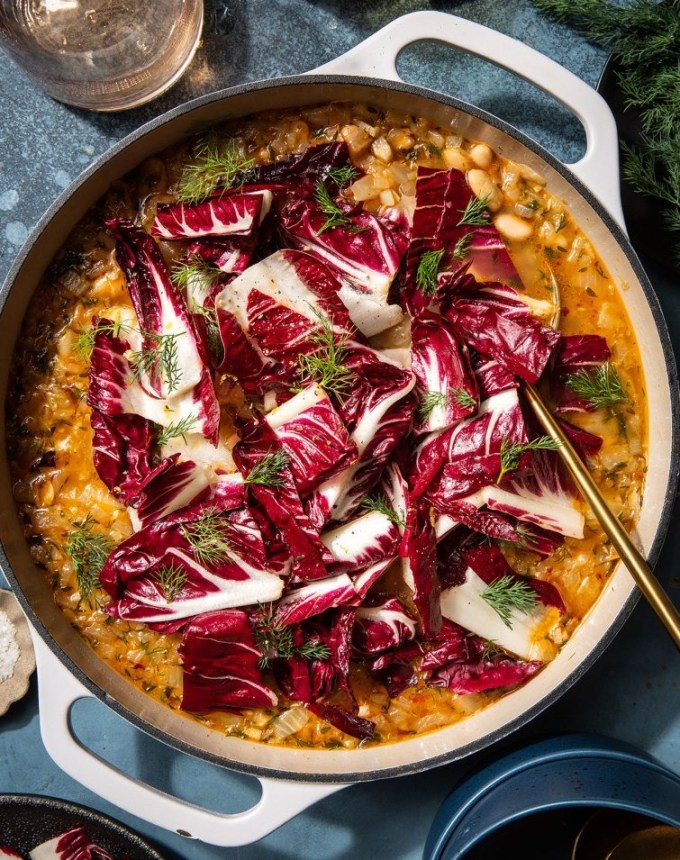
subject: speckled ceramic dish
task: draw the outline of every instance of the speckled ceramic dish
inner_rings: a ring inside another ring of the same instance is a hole
[[[19,655],[13,668],[12,673],[6,680],[0,682],[0,716],[6,713],[10,706],[24,696],[28,689],[30,677],[35,668],[35,657],[27,621],[19,603],[11,591],[0,590],[0,610],[5,613],[14,629],[14,634],[19,650]]]
[[[130,860],[163,860],[163,856],[137,834],[119,822],[90,808],[75,804],[57,798],[35,795],[5,794],[0,796],[0,845],[11,848],[24,855],[38,845],[59,835],[76,824],[83,824],[92,840],[118,858],[126,857]]]

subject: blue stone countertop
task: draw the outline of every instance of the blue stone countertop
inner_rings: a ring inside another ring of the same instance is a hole
[[[0,52],[0,282],[34,223],[58,194],[107,148],[146,121],[191,98],[221,88],[260,79],[304,72],[333,59],[400,15],[421,9],[436,9],[468,18],[520,39],[559,62],[595,86],[607,56],[568,29],[542,18],[527,0],[430,0],[241,0],[237,2],[206,0],[206,24],[202,43],[186,76],[168,93],[142,108],[117,114],[92,114],[56,103],[44,94]],[[31,793],[56,796],[101,810],[139,831],[170,857],[203,860],[218,858],[313,858],[319,860],[374,858],[419,858],[430,824],[443,798],[476,758],[416,775],[352,786],[321,801],[256,844],[228,850],[186,840],[109,804],[61,772],[44,751],[38,725],[38,702],[34,677],[28,694],[0,718],[0,793]],[[596,731],[627,741],[649,752],[675,771],[680,771],[680,656],[647,605],[641,601],[612,645],[580,681],[556,703],[511,738],[513,742],[557,731]],[[447,92],[503,117],[565,160],[576,160],[585,142],[578,122],[537,89],[484,62],[430,42],[406,49],[398,67],[404,80]],[[249,807],[258,795],[255,781],[182,754],[142,734],[98,702],[86,702],[76,712],[83,739],[104,756],[132,774],[194,802],[227,812]],[[642,258],[663,307],[677,354],[680,344],[680,299],[669,272]],[[679,582],[673,563],[680,550],[680,512],[677,504],[656,574],[677,603]]]

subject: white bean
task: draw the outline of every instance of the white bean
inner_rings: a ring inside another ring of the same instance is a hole
[[[480,199],[487,198],[487,207],[490,211],[495,212],[502,206],[503,200],[501,191],[484,170],[476,168],[467,172],[466,176],[468,184],[473,193]]]
[[[532,224],[521,218],[515,215],[507,213],[503,213],[494,218],[494,224],[502,236],[512,241],[522,241],[528,239],[534,230]]]
[[[486,169],[490,166],[494,158],[494,154],[491,148],[485,144],[476,144],[470,148],[469,154],[472,160],[478,167]]]
[[[447,168],[452,169],[456,169],[464,172],[469,169],[471,162],[467,154],[458,148],[447,146],[442,152],[442,158]]]

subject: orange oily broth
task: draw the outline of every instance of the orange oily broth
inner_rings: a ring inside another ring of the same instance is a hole
[[[72,565],[64,547],[70,531],[90,513],[116,544],[133,532],[127,512],[99,480],[92,461],[89,409],[85,402],[88,367],[75,348],[79,334],[87,329],[94,315],[115,316],[132,312],[124,277],[114,259],[113,241],[100,226],[108,216],[136,216],[148,228],[158,204],[174,200],[173,188],[189,155],[186,146],[146,161],[135,175],[115,184],[91,217],[78,227],[39,288],[26,317],[15,359],[9,403],[9,446],[16,498],[34,559],[54,591],[55,602],[99,656],[146,693],[174,709],[180,709],[182,680],[177,651],[181,634],[159,634],[143,624],[109,618],[102,609],[108,597],[99,590],[91,604],[79,595]],[[573,223],[563,204],[547,194],[542,179],[531,170],[496,157],[485,145],[465,140],[453,130],[434,128],[430,122],[391,113],[385,115],[365,106],[332,105],[285,113],[263,115],[223,130],[228,137],[238,135],[256,160],[264,163],[340,136],[347,141],[355,164],[368,174],[351,188],[372,212],[398,205],[415,191],[416,165],[474,171],[475,183],[491,182],[493,210],[531,296],[549,299],[551,277],[558,282],[562,299],[561,329],[566,333],[600,333],[606,337],[630,402],[620,407],[618,419],[602,410],[572,420],[605,438],[602,452],[589,464],[608,501],[630,528],[637,519],[645,473],[646,405],[638,351],[633,333],[616,288],[590,244]],[[552,659],[599,595],[615,563],[614,551],[586,509],[585,540],[569,540],[547,560],[509,544],[502,547],[514,569],[555,583],[568,607],[564,618],[551,608],[536,634],[536,652],[545,660]],[[507,689],[463,696],[418,684],[393,699],[358,665],[353,666],[350,679],[359,704],[359,715],[374,721],[382,743],[447,726],[472,714],[507,693]],[[357,747],[359,742],[305,711],[307,722],[287,738],[278,737],[272,719],[279,711],[269,710],[187,716],[222,732],[271,743],[328,749]],[[223,411],[223,432],[230,436],[230,415],[245,408],[241,392],[216,380]],[[375,338],[376,347],[405,342],[406,330]],[[180,257],[183,243],[160,243],[168,263]],[[385,578],[399,591],[398,575],[392,570]],[[44,452],[55,450],[54,465],[41,461]],[[68,266],[73,252],[80,255],[77,269]],[[346,704],[338,692],[335,704]]]

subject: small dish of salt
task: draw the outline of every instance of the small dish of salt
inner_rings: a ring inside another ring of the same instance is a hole
[[[11,704],[23,697],[28,689],[30,676],[35,668],[35,659],[28,624],[16,597],[9,591],[0,589],[0,716],[6,713]]]

